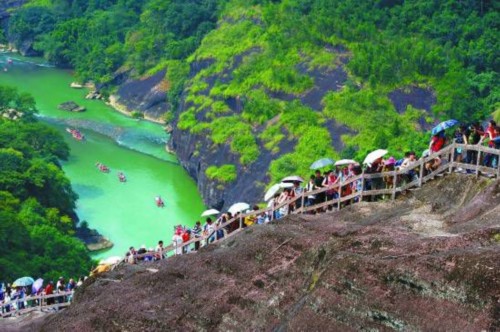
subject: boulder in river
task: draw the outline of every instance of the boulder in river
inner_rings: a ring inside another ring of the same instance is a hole
[[[82,112],[86,110],[85,107],[79,105],[72,101],[68,101],[58,105],[58,109],[67,111],[76,112]]]
[[[94,229],[89,228],[85,222],[81,227],[78,227],[76,231],[76,235],[86,246],[89,251],[98,251],[111,248],[114,244],[108,239],[102,235]]]

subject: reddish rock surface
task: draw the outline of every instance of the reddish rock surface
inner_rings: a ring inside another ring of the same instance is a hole
[[[293,216],[265,226],[255,226],[219,244],[203,248],[201,252],[143,266],[124,266],[96,279],[89,279],[78,293],[74,304],[61,313],[47,317],[41,324],[31,326],[34,330],[51,331],[156,331],[176,330],[187,331],[240,330],[279,331],[357,331],[361,330],[440,331],[492,331],[500,329],[500,217],[500,181],[477,180],[473,177],[451,175],[428,184],[423,188],[400,197],[396,202],[360,203],[340,211],[321,215]],[[147,268],[159,269],[152,273]]]

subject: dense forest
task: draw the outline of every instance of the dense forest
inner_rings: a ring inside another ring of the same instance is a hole
[[[34,48],[56,65],[74,68],[78,79],[110,83],[118,70],[139,78],[165,69],[170,108],[164,119],[175,121],[178,130],[209,137],[214,147],[228,145],[239,160],[207,167],[206,175],[224,184],[237,180],[238,172],[255,162],[265,150],[276,156],[267,171],[273,181],[291,173],[307,174],[310,161],[323,156],[361,158],[371,149],[385,147],[398,157],[408,149],[423,150],[429,137],[423,129],[438,119],[453,118],[464,121],[485,120],[499,108],[499,2],[484,0],[379,0],[373,1],[343,0],[53,0],[32,0],[10,18],[8,38],[18,44],[31,39]],[[408,105],[403,112],[398,112],[388,96],[395,91],[411,91],[416,87],[430,92],[436,97],[431,112]],[[346,72],[347,78],[338,89],[331,88],[315,102],[321,106],[315,109],[302,98],[317,85],[318,73],[331,72],[339,68]],[[343,126],[345,133],[335,139],[327,127],[328,122]],[[282,152],[280,146],[293,145],[292,151]]]
[[[0,275],[7,283],[25,275],[55,279],[61,276],[74,277],[88,274],[91,267],[91,261],[84,244],[75,238],[75,221],[69,216],[74,216],[75,201],[77,197],[59,164],[59,160],[65,160],[69,154],[69,149],[61,137],[56,131],[37,121],[33,115],[36,110],[33,98],[10,87],[0,86],[0,114],[9,109],[15,109],[23,113],[22,119],[14,121],[0,117],[0,252]]]

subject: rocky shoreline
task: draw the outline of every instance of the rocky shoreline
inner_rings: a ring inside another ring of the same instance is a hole
[[[109,239],[100,234],[97,230],[88,228],[85,222],[81,227],[77,227],[75,236],[82,241],[86,246],[89,251],[92,252],[100,251],[112,248],[115,245]]]
[[[119,102],[120,97],[116,95],[110,95],[108,101],[104,102],[111,107],[116,111],[130,117],[133,117],[133,113],[135,112],[139,112],[139,111],[132,110],[128,108],[125,104]],[[164,121],[157,118],[154,118],[145,114],[141,112],[140,113],[144,114],[143,115],[142,119],[155,123],[162,124],[160,125],[165,125]]]

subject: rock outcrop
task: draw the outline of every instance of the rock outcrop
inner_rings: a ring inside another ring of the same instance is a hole
[[[97,278],[90,278],[76,294],[74,303],[63,312],[49,317],[39,325],[34,326],[35,330],[85,331],[89,330],[122,331],[202,330],[319,331],[395,330],[400,331],[436,330],[491,331],[499,330],[500,248],[500,181],[478,180],[474,176],[453,175],[432,182],[392,202],[360,203],[336,212],[319,215],[292,216],[270,224],[252,227],[221,243],[203,248],[200,253],[176,257],[147,265],[125,265]]]
[[[143,113],[145,118],[154,119],[160,119],[163,114],[168,111],[167,94],[165,78],[165,71],[163,70],[151,76],[140,79],[134,79],[128,78],[123,82],[121,82],[115,97],[116,101],[120,104],[122,109],[130,113],[134,111]]]
[[[69,102],[65,102],[58,105],[58,109],[66,111],[75,112],[83,112],[87,109],[84,108],[86,107],[80,106],[73,101],[67,101]]]
[[[181,164],[195,180],[206,205],[219,209],[227,208],[237,201],[243,201],[254,202],[256,197],[260,200],[263,196],[265,191],[265,184],[269,183],[268,171],[272,161],[284,154],[293,152],[297,143],[296,139],[284,139],[278,144],[279,153],[266,149],[263,142],[257,136],[265,130],[275,119],[252,129],[259,148],[259,157],[257,161],[247,166],[241,165],[238,155],[232,152],[228,143],[220,146],[214,145],[206,133],[194,134],[188,131],[180,130],[177,125],[178,118],[173,124],[174,129],[169,144],[170,150],[174,151],[178,157]],[[299,96],[278,92],[268,91],[269,95],[276,100],[289,101],[298,100],[304,105],[318,112],[322,110],[321,99],[330,91],[339,91],[347,80],[347,74],[344,68],[349,59],[342,47],[333,51],[339,52],[338,62],[335,69],[322,70],[316,69],[310,70],[305,66],[299,66],[298,71],[302,74],[308,74],[314,81],[314,86],[304,94]],[[219,183],[207,177],[206,171],[209,166],[215,165],[219,166],[226,164],[236,165],[237,171],[236,181],[226,185]],[[210,85],[205,89],[206,94],[217,81],[227,82],[232,75],[232,71],[241,64],[245,56],[259,50],[251,50],[235,57],[233,67],[209,79]],[[341,126],[331,120],[324,124],[331,134],[336,149],[341,152],[343,145],[340,135],[351,132],[345,126]],[[229,109],[231,114],[240,114],[245,106],[243,101],[237,98],[230,97],[222,100]],[[194,77],[212,64],[209,60],[191,63],[190,77]],[[182,113],[193,105],[185,99],[178,113]],[[197,120],[202,121],[206,111],[197,115]],[[282,127],[282,133],[288,137],[289,133]]]
[[[76,237],[80,239],[86,246],[88,250],[92,252],[99,251],[107,249],[112,248],[114,244],[107,238],[102,235],[94,229],[91,229],[87,227],[78,227],[76,233]]]

